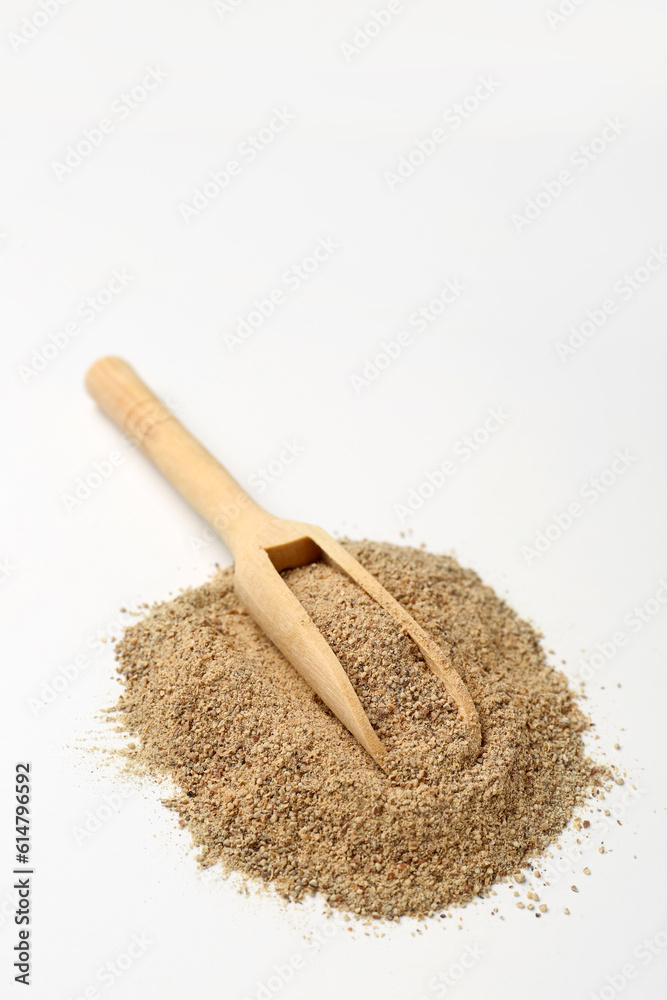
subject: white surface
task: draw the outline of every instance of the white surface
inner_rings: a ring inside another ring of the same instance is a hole
[[[0,945],[3,996],[24,996],[12,980],[12,777],[15,760],[30,759],[34,770],[33,998],[138,997],[252,998],[296,954],[305,966],[269,994],[283,998],[586,997],[662,998],[667,969],[665,889],[664,607],[639,628],[625,621],[665,580],[664,323],[667,265],[625,303],[613,285],[667,240],[664,42],[667,20],[664,4],[589,0],[553,29],[545,16],[555,3],[408,3],[389,27],[348,63],[341,48],[375,9],[371,4],[244,1],[222,18],[208,2],[71,2],[15,52],[8,36],[40,8],[26,0],[5,0],[2,13],[4,106],[0,262],[5,289],[0,397],[3,431],[1,559],[10,565],[0,584],[3,618]],[[260,498],[276,513],[311,520],[337,532],[396,541],[406,526],[432,550],[453,550],[539,627],[576,684],[584,658],[622,629],[629,641],[595,672],[587,691],[602,750],[625,767],[641,794],[604,836],[610,854],[581,857],[542,895],[551,910],[543,920],[516,909],[509,888],[419,935],[409,922],[378,939],[357,923],[317,949],[303,937],[325,926],[317,905],[285,912],[268,899],[245,897],[198,874],[187,840],[152,788],[123,800],[97,832],[78,845],[77,827],[127,787],[84,748],[113,741],[98,714],[115,693],[113,650],[96,642],[96,634],[117,634],[118,608],[161,599],[229,560],[221,542],[193,548],[202,524],[139,455],[131,453],[82,391],[83,374],[93,359],[110,352],[126,356],[242,481],[279,456],[285,440],[304,450]],[[449,279],[464,283],[467,291],[372,384],[355,393],[351,379]],[[178,208],[273,115],[284,107],[295,119],[188,226]],[[446,142],[393,193],[384,175],[476,87],[481,76],[500,84],[460,129],[445,123]],[[455,457],[457,474],[403,525],[394,510],[439,462]],[[622,306],[567,362],[558,358],[555,345],[611,296]],[[233,353],[223,339],[260,299],[277,289],[287,294],[272,316]],[[574,182],[519,235],[511,217],[568,165]],[[528,563],[521,549],[577,498],[583,514],[544,554]],[[60,181],[51,165],[109,115],[114,128],[92,154]],[[340,245],[297,292],[282,279],[283,273],[329,236]],[[511,417],[469,463],[454,449],[496,406]],[[580,496],[582,485],[609,466],[618,448],[637,460],[595,504]],[[569,157],[616,116],[627,128],[585,172]],[[116,450],[124,460],[82,505],[68,511],[63,497]],[[91,323],[76,310],[124,267],[134,278]],[[124,953],[134,933],[153,942],[119,979],[102,984],[97,970]],[[79,333],[33,378],[20,374],[57,332],[76,320]],[[168,76],[124,118],[114,103],[150,69]],[[35,714],[31,703],[82,653],[88,663],[51,704]],[[462,955],[472,966],[457,983],[432,978],[457,970]],[[637,973],[624,987],[621,970],[630,961]],[[651,940],[659,952],[648,962],[642,941]]]

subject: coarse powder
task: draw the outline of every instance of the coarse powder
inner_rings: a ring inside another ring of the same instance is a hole
[[[427,915],[471,899],[559,837],[575,810],[602,781],[603,772],[585,755],[582,734],[588,725],[563,674],[548,665],[537,634],[471,572],[449,557],[385,543],[345,541],[344,545],[434,638],[465,681],[478,710],[482,728],[482,754],[472,760],[467,731],[445,689],[428,668],[415,644],[369,596],[350,580],[321,561],[282,574],[340,660],[376,732],[390,752],[390,774],[384,774],[259,629],[239,603],[233,589],[233,568],[220,571],[208,582],[150,610],[145,618],[127,629],[116,650],[125,689],[118,706],[123,727],[140,743],[132,756],[139,765],[174,780],[180,793],[169,801],[201,850],[199,860],[271,884],[285,899],[296,900],[316,890],[334,909],[381,918]]]

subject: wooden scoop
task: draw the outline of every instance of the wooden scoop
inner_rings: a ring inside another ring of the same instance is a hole
[[[188,432],[121,358],[107,357],[95,362],[86,375],[86,388],[102,409],[144,452],[188,502],[219,534],[234,556],[234,590],[252,618],[377,763],[384,768],[387,752],[371,725],[338,658],[280,575],[281,570],[304,565],[321,559],[346,574],[384,608],[402,630],[414,640],[431,670],[441,679],[470,730],[471,760],[477,759],[481,744],[480,721],[471,697],[457,670],[446,662],[437,644],[359,562],[322,528],[297,521],[275,518],[258,505],[200,443]]]

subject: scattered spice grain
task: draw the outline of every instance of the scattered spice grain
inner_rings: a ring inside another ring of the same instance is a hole
[[[463,677],[479,711],[483,735],[482,754],[472,760],[467,731],[442,685],[430,672],[416,646],[361,589],[323,562],[282,573],[344,666],[370,720],[392,756],[391,774],[382,772],[258,628],[234,596],[232,568],[220,571],[208,582],[152,609],[126,631],[116,648],[124,684],[118,718],[138,746],[131,759],[174,780],[180,791],[169,803],[200,848],[199,862],[267,882],[289,901],[317,891],[331,908],[372,918],[426,915],[471,900],[554,841],[592,790],[601,784],[603,771],[585,755],[582,735],[589,724],[563,674],[547,663],[538,634],[473,573],[449,557],[383,543],[345,541],[345,545],[434,638]]]

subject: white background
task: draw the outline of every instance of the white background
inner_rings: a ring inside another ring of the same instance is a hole
[[[13,983],[12,788],[15,761],[33,762],[33,998],[231,998],[254,997],[294,954],[305,964],[286,984],[274,979],[268,995],[295,998],[544,997],[662,998],[667,970],[665,886],[664,659],[665,591],[664,346],[667,267],[663,265],[626,301],[614,287],[667,241],[664,44],[667,16],[663,3],[586,0],[555,25],[546,16],[557,2],[413,2],[361,49],[372,3],[242,0],[231,13],[199,1],[72,0],[23,41],[40,6],[28,0],[5,0],[2,11],[3,142],[0,262],[4,292],[0,401],[3,431],[0,599],[3,611],[0,957],[3,996],[29,995]],[[541,895],[550,910],[542,920],[516,909],[509,887],[418,935],[410,922],[378,934],[354,921],[318,950],[303,937],[327,926],[317,902],[291,910],[198,873],[187,836],[158,801],[165,791],[124,781],[104,748],[123,743],[100,714],[117,693],[112,649],[95,638],[118,633],[119,608],[162,599],[230,561],[221,541],[197,547],[201,521],[97,410],[82,388],[86,366],[108,352],[125,356],[244,484],[294,440],[303,451],[259,498],[277,514],[318,522],[333,532],[400,542],[401,529],[433,551],[453,551],[540,628],[576,686],[584,671],[599,753],[627,770],[635,801],[624,808],[617,788],[603,857],[593,846]],[[449,481],[403,523],[395,510],[495,407],[509,415],[503,425]],[[225,341],[258,300],[285,286],[282,275],[311,252],[321,237],[340,245],[235,351]],[[236,157],[243,171],[188,224],[181,209],[210,175]],[[408,326],[410,315],[456,278],[467,290],[424,333]],[[391,188],[386,175],[439,125],[447,138],[412,176]],[[387,341],[412,328],[412,343],[373,382],[352,384]],[[610,297],[618,311],[564,360],[556,348]],[[239,147],[270,120],[276,107],[295,118],[250,164]],[[580,491],[610,465],[619,448],[633,456],[629,468],[593,504]],[[79,307],[123,268],[133,280],[89,323]],[[621,134],[583,171],[570,158],[602,133],[607,117],[621,121]],[[66,172],[54,167],[105,117],[114,125],[97,148]],[[494,92],[456,129],[442,115],[474,93],[481,76],[494,79]],[[530,558],[538,534],[575,501],[582,515],[541,554]],[[167,77],[128,115],[112,111],[152,67]],[[125,954],[134,934],[152,942],[120,977],[103,985],[98,971]],[[66,500],[116,450],[123,460],[80,504]],[[549,204],[544,188],[566,168],[574,180]],[[542,207],[528,226],[514,220],[540,192]],[[98,813],[105,822],[82,842],[80,832]],[[457,983],[461,957],[479,955]],[[635,607],[649,608],[636,627]]]

